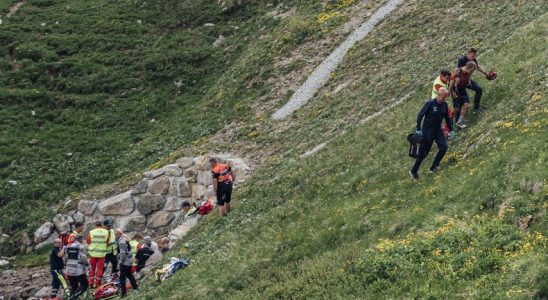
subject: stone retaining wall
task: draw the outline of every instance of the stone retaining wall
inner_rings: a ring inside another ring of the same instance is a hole
[[[178,159],[176,163],[168,165],[156,170],[145,172],[142,179],[132,189],[120,194],[99,200],[81,200],[78,204],[77,210],[56,215],[51,222],[47,222],[37,229],[32,238],[26,237],[30,242],[27,249],[38,249],[52,243],[59,233],[70,230],[74,223],[81,222],[86,225],[86,232],[94,228],[93,222],[109,218],[114,221],[114,227],[122,229],[127,235],[131,236],[138,232],[155,238],[169,235],[182,221],[181,204],[185,200],[191,202],[203,196],[207,198],[214,197],[209,161],[209,157],[216,157],[219,161],[230,165],[237,178],[237,183],[241,183],[252,170],[242,159],[228,155],[210,155],[212,156],[186,157]],[[174,232],[174,235],[180,236],[180,232]]]

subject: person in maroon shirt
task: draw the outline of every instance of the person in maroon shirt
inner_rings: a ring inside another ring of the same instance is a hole
[[[470,102],[469,97],[467,92],[467,88],[471,83],[471,78],[472,74],[476,69],[476,64],[472,61],[468,61],[464,67],[456,69],[451,77],[450,88],[452,95],[453,99],[454,115],[454,119],[458,121],[456,121],[456,126],[461,129],[465,128],[464,119],[467,112],[470,106]]]

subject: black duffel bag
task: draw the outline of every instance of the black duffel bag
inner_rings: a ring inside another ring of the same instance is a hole
[[[414,134],[410,134],[406,137],[410,145],[409,146],[409,156],[413,158],[418,158],[420,154],[421,148],[423,147],[424,139],[423,135]]]

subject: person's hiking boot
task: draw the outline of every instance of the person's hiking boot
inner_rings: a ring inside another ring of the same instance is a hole
[[[457,122],[456,124],[457,128],[462,129],[466,128],[467,126],[462,122]]]
[[[482,113],[484,111],[482,107],[478,107],[473,109],[474,113]]]
[[[430,168],[430,173],[435,174],[439,171],[439,167],[432,167],[434,168]]]
[[[409,173],[413,180],[417,180],[419,179],[419,175],[418,174],[411,171],[409,171]]]

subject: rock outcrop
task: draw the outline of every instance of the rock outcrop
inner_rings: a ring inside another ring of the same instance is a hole
[[[196,224],[196,219],[189,220],[185,219],[182,225],[181,205],[183,201],[191,202],[204,196],[207,198],[215,196],[213,191],[209,160],[210,156],[201,156],[199,157],[184,157],[177,159],[176,163],[167,165],[162,168],[145,172],[142,177],[131,190],[103,199],[79,201],[76,211],[71,211],[64,214],[57,214],[51,222],[46,222],[35,231],[33,236],[21,237],[21,243],[26,250],[35,249],[49,245],[63,232],[70,231],[76,222],[84,223],[86,227],[84,234],[88,233],[93,227],[95,221],[109,218],[113,220],[116,228],[120,228],[130,236],[138,232],[144,235],[150,235],[154,238],[169,235],[176,240],[181,238],[190,228]],[[237,178],[236,184],[241,183],[252,169],[242,159],[228,155],[213,155],[221,162],[230,164]]]

